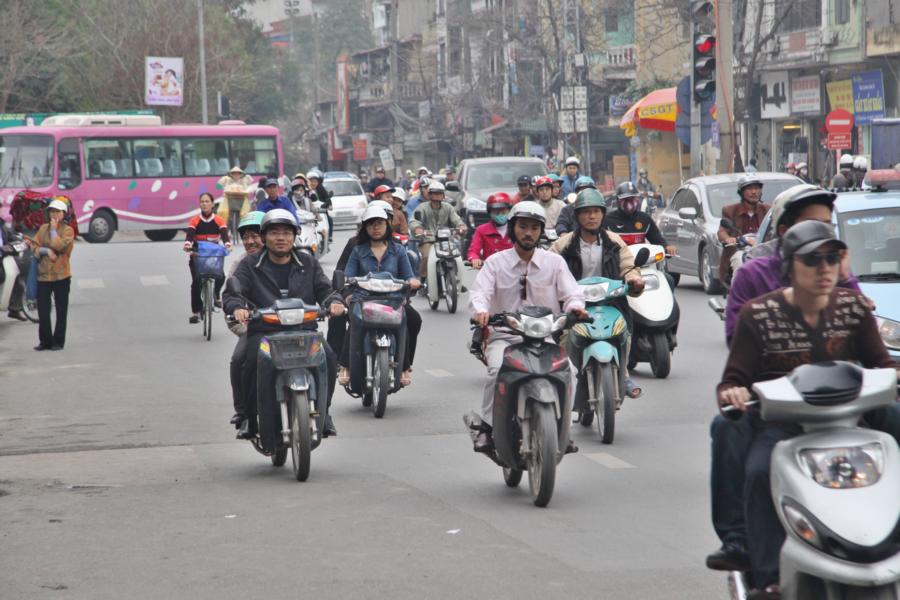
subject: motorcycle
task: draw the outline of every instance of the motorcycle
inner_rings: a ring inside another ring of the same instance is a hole
[[[431,310],[437,310],[441,299],[445,301],[449,314],[454,314],[457,308],[459,291],[459,277],[462,270],[462,258],[458,242],[459,235],[451,228],[440,228],[435,232],[425,232],[420,243],[433,243],[432,250],[428,256],[426,284],[426,294]]]
[[[328,375],[323,336],[318,331],[295,329],[300,325],[324,320],[325,312],[316,306],[306,305],[301,299],[283,298],[275,301],[271,307],[252,310],[250,320],[276,326],[281,330],[261,337],[258,348],[258,390],[266,387],[275,391],[275,405],[263,406],[261,394],[257,410],[258,434],[249,440],[257,451],[271,458],[272,465],[280,467],[286,463],[288,448],[291,452],[293,472],[296,481],[305,481],[309,476],[311,465],[311,453],[321,444],[328,399]],[[241,295],[240,282],[233,277],[228,279],[226,285],[230,292]],[[242,432],[249,430],[249,424],[247,420],[236,427]]]
[[[628,360],[628,368],[632,369],[640,362],[649,362],[654,377],[666,379],[671,369],[671,354],[677,345],[677,331],[680,318],[680,310],[672,289],[666,278],[663,266],[667,256],[663,247],[646,243],[644,233],[636,234],[620,234],[632,253],[636,255],[646,248],[648,259],[640,268],[641,275],[645,285],[644,292],[638,297],[628,297],[628,302],[633,318],[633,341]]]
[[[658,191],[644,191],[641,195],[641,199],[640,210],[653,217],[657,208],[664,208],[664,204],[662,202],[662,194]]]
[[[771,457],[771,490],[773,502],[787,536],[780,555],[780,583],[783,600],[895,600],[900,598],[900,506],[900,449],[890,434],[859,427],[859,418],[869,410],[894,404],[897,397],[897,372],[893,369],[863,369],[851,363],[834,361],[800,366],[779,379],[754,384],[753,389],[764,421],[799,424],[804,433],[776,444]],[[743,573],[733,572],[728,574],[732,599],[748,588]]]
[[[723,244],[723,250],[719,267],[719,276],[723,286],[722,296],[709,298],[707,302],[708,306],[724,321],[727,297],[734,271],[744,262],[745,251],[755,246],[756,234],[741,234],[731,219],[726,218],[721,220],[721,226],[727,230],[735,239],[735,243],[729,244]]]
[[[0,312],[8,312],[16,280],[22,274],[23,280],[28,273],[22,273],[19,268],[18,257],[24,257],[24,264],[30,264],[30,252],[21,235],[17,234],[0,248]],[[23,298],[23,311],[27,319],[34,323],[38,323],[38,318],[36,301]]]
[[[480,432],[490,430],[493,436],[493,449],[486,455],[502,468],[505,484],[510,487],[518,487],[524,472],[528,471],[532,502],[542,508],[549,503],[554,489],[556,468],[566,452],[571,421],[570,386],[570,361],[561,347],[547,338],[572,326],[576,320],[570,314],[555,315],[548,307],[525,306],[516,312],[491,315],[488,324],[522,336],[522,341],[508,347],[497,375],[492,416],[493,425],[490,429],[474,411],[463,417],[474,444]]]
[[[361,296],[350,303],[351,332],[353,327],[362,327],[361,348],[351,344],[350,357],[350,383],[344,388],[352,397],[361,397],[363,407],[372,407],[375,418],[383,418],[386,409],[387,395],[401,390],[400,377],[407,344],[407,337],[404,304],[409,287],[409,282],[395,279],[388,273],[371,273],[364,277],[345,279],[342,271],[335,271],[336,288],[346,291],[362,291]]]
[[[393,239],[404,247],[412,269],[414,273],[417,273],[419,268],[420,258],[416,248],[415,240],[408,235],[394,232],[392,235]]]
[[[317,219],[314,213],[298,208],[297,213],[299,224],[299,230],[294,241],[294,247],[301,250],[305,251],[313,256],[318,258],[320,255],[320,240],[317,228]]]

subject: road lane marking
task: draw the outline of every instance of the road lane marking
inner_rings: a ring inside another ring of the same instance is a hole
[[[80,278],[76,280],[77,284],[80,289],[95,289],[104,288],[105,286],[103,279],[99,278]]]
[[[154,275],[150,276],[140,276],[140,281],[143,286],[160,286],[169,285],[169,281],[165,275]]]
[[[436,378],[445,378],[455,376],[451,372],[441,369],[426,369],[425,372],[432,376]]]
[[[638,467],[607,453],[590,453],[583,456],[609,469],[633,469]]]

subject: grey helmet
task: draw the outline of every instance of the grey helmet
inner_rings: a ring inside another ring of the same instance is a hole
[[[287,210],[277,208],[271,210],[266,213],[261,222],[260,228],[262,234],[265,234],[268,228],[272,226],[281,224],[291,226],[296,234],[298,230],[298,224],[293,214]]]

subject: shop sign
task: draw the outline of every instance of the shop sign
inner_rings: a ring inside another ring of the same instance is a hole
[[[854,113],[853,90],[851,79],[838,81],[829,82],[825,85],[831,110],[839,109],[843,109],[851,113]]]
[[[616,117],[621,118],[628,110],[633,103],[633,97],[628,96],[613,95],[609,97],[609,115],[612,117]]]
[[[359,162],[365,161],[368,157],[367,148],[367,140],[364,138],[355,138],[352,140],[353,156],[353,160]]]
[[[794,115],[818,115],[821,111],[821,106],[820,79],[818,75],[811,76],[796,77],[791,80],[791,91],[790,95],[791,113]]]
[[[870,125],[874,119],[885,117],[883,76],[881,70],[874,70],[859,73],[852,75],[853,111],[857,125]]]
[[[789,87],[789,77],[787,71],[764,72],[760,79],[760,111],[762,119],[784,118],[790,116]]]

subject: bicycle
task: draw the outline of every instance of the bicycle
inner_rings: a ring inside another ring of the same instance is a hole
[[[201,320],[203,324],[202,335],[209,341],[211,340],[212,320],[212,315],[215,309],[215,284],[217,279],[224,279],[224,261],[227,251],[223,246],[209,242],[200,241],[194,257],[197,273],[201,283],[201,293],[202,303]]]

